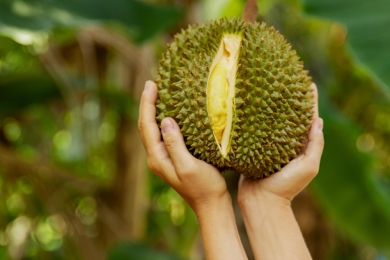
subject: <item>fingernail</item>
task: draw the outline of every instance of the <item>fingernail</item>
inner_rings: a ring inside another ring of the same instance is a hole
[[[148,91],[153,83],[149,80],[147,81],[146,81],[145,85],[144,90]]]
[[[165,120],[164,118],[161,124],[163,133],[167,133],[173,130],[174,126],[172,120],[167,118]]]
[[[319,118],[318,122],[319,121],[317,124],[318,129],[321,131],[323,130],[323,125],[324,123],[322,118]]]

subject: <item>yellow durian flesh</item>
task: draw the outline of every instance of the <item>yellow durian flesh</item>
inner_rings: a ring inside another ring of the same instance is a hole
[[[223,36],[220,47],[214,60],[210,68],[210,72],[207,87],[207,110],[213,132],[223,156],[226,156],[229,150],[229,141],[233,115],[234,111],[235,82],[235,78],[237,70],[237,63],[241,39],[241,35],[228,34]]]
[[[221,144],[224,130],[226,126],[228,115],[227,106],[229,90],[229,85],[226,76],[227,74],[226,59],[223,59],[216,65],[211,73],[209,82],[209,86],[207,94],[208,100],[208,111],[210,120],[214,134],[219,144]]]

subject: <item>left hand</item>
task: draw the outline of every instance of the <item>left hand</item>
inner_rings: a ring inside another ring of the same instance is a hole
[[[157,87],[154,82],[148,81],[145,85],[141,100],[139,119],[138,125],[142,140],[148,156],[148,164],[151,170],[174,189],[186,200],[197,214],[200,207],[212,206],[223,201],[230,201],[230,196],[227,190],[226,183],[223,177],[217,169],[213,166],[192,156],[187,149],[182,134],[178,125],[173,118],[166,118],[161,122],[163,141],[161,139],[161,133],[156,121],[156,108],[155,104],[157,97]]]

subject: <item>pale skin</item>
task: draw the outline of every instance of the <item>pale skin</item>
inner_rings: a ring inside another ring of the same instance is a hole
[[[316,85],[312,83],[311,87],[313,90],[314,111],[313,120],[306,145],[299,156],[286,165],[282,170],[262,180],[255,180],[247,179],[241,176],[239,184],[238,201],[253,251],[256,259],[266,260],[270,259],[289,259],[293,260],[298,259],[312,259],[303,238],[298,225],[294,217],[291,207],[291,202],[296,195],[305,188],[318,173],[324,145],[323,131],[323,120],[319,118],[318,107],[318,94]]]
[[[202,237],[206,259],[218,260],[235,259],[233,260],[247,259],[238,232],[233,211],[231,196],[227,190],[225,180],[217,169],[211,165],[194,157],[188,152],[178,125],[172,118],[165,118],[161,124],[162,132],[158,127],[155,119],[156,113],[157,86],[153,81],[147,81],[142,95],[138,127],[148,156],[148,165],[153,172],[167,183],[184,198],[194,211],[198,219]],[[303,238],[290,207],[291,201],[317,174],[323,147],[322,120],[318,117],[317,96],[317,87],[313,84],[315,107],[315,111],[307,145],[303,150],[302,154],[292,161],[280,171],[265,179],[259,180],[250,180],[242,177],[239,184],[238,200],[252,248],[256,259],[311,259]]]

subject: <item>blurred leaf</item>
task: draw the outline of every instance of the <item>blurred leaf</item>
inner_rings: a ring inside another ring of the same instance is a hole
[[[0,117],[24,108],[33,104],[44,102],[47,102],[49,99],[62,97],[54,81],[48,76],[36,74],[16,74],[6,77],[0,78]]]
[[[27,47],[20,44],[16,42],[12,39],[4,36],[0,36],[0,78],[7,75],[16,74],[23,74],[27,72],[41,73],[44,71],[39,60],[32,53],[32,48]]]
[[[108,105],[116,111],[130,118],[133,122],[137,122],[138,120],[138,102],[131,96],[129,94],[114,88],[109,88],[105,87],[107,88],[102,88],[100,91],[100,95],[103,101],[107,102]]]
[[[3,56],[8,51],[13,50],[17,50],[19,51],[21,49],[19,44],[14,41],[8,37],[0,36],[0,55]]]
[[[178,193],[171,188],[162,180],[150,171],[150,190],[152,199],[148,214],[146,237],[147,237],[146,241],[150,244],[159,245],[171,252],[175,252],[176,255],[183,257],[187,257],[192,254],[194,245],[199,237],[199,228],[197,219],[195,214],[188,204],[185,203]],[[183,209],[179,215],[179,208]]]
[[[30,0],[32,1],[20,0],[15,1],[9,0],[0,1],[0,32],[15,38],[19,41],[28,40],[29,34],[33,33],[46,32],[56,27],[75,27],[95,23],[112,21],[121,23],[128,28],[134,40],[141,42],[172,26],[177,22],[181,15],[181,10],[167,5],[153,5],[137,0],[115,0],[111,1],[99,0],[69,0],[65,1],[55,0]]]
[[[122,259],[131,260],[180,260],[183,258],[176,257],[163,252],[151,247],[142,244],[126,243],[122,243],[113,247],[108,253],[107,260],[124,260]]]
[[[10,38],[2,36],[0,36],[0,117],[22,109],[34,104],[44,102],[50,99],[61,97],[59,90],[54,81],[43,67],[39,59],[31,53],[31,48],[19,44]]]
[[[390,93],[388,88],[390,88],[390,73],[387,72],[390,67],[390,35],[388,31],[390,27],[390,1],[386,0],[373,0],[369,1],[363,0],[304,0],[308,14],[316,15],[343,23],[347,27],[348,37],[348,41],[352,49],[354,56],[364,65],[369,69],[378,82],[384,89],[386,93]]]
[[[389,194],[385,194],[376,177],[373,171],[371,155],[359,152],[356,147],[356,142],[359,132],[357,127],[347,122],[345,118],[334,116],[337,114],[331,114],[329,108],[321,115],[324,118],[325,148],[321,163],[321,167],[319,175],[315,178],[311,185],[318,201],[323,208],[340,229],[344,231],[355,241],[367,243],[380,249],[390,251],[390,205]]]
[[[246,0],[204,0],[202,1],[204,16],[204,20],[218,19],[224,17],[232,18],[235,17],[241,17],[245,4]],[[259,3],[262,1],[256,1]]]
[[[232,18],[233,17],[241,17],[246,1],[247,0],[202,0],[202,10],[204,14],[204,20],[217,19],[224,17]],[[257,0],[258,8],[258,14],[261,15],[266,13],[272,6],[275,2],[274,0]]]

